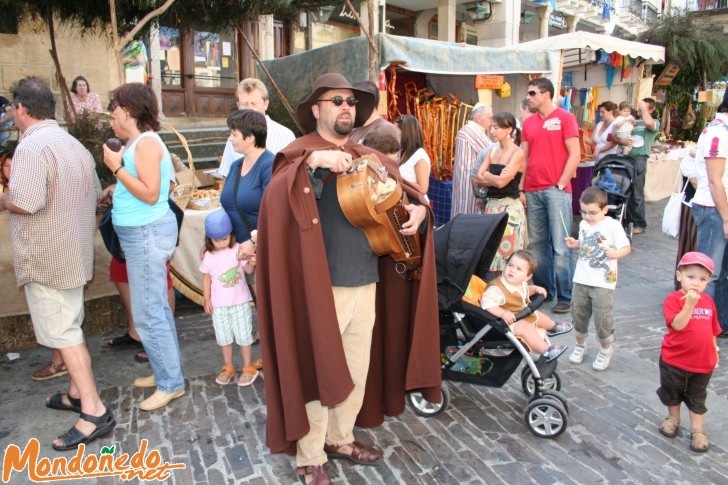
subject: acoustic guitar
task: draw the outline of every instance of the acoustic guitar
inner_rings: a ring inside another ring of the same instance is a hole
[[[398,180],[389,176],[385,168],[374,154],[354,160],[350,170],[337,176],[337,187],[338,199],[344,214],[351,224],[363,230],[373,251],[380,256],[389,255],[397,264],[397,272],[409,279],[420,279],[421,249],[421,241],[419,232],[407,237],[400,233],[403,223],[409,219],[409,214],[404,207],[409,201]]]

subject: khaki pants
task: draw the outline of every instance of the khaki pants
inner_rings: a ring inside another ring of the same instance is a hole
[[[328,458],[323,450],[324,444],[340,446],[354,442],[353,429],[356,418],[362,406],[369,364],[372,333],[375,317],[376,283],[354,288],[333,287],[335,304],[347,365],[355,387],[348,397],[338,405],[330,407],[322,406],[319,400],[306,403],[306,410],[310,427],[309,432],[297,442],[297,453],[296,460],[297,466],[316,466],[324,464]]]

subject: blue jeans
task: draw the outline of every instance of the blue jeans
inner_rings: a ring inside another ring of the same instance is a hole
[[[723,230],[723,222],[717,210],[713,207],[709,207],[693,204],[692,208],[693,218],[696,224],[697,238],[697,251],[706,255],[712,259],[714,263],[715,270],[705,291],[714,298],[723,332],[728,331],[728,258],[724,257],[728,247]]]
[[[114,226],[125,254],[130,292],[132,313],[137,331],[147,354],[155,378],[157,390],[168,393],[177,392],[185,387],[175,322],[168,300],[166,263],[171,257],[176,245],[178,230],[175,216],[170,210],[166,215],[148,225],[131,227]]]
[[[571,193],[559,190],[555,187],[526,193],[527,199],[527,216],[529,243],[528,250],[534,254],[538,262],[533,278],[534,284],[544,287],[548,293],[548,297],[557,297],[558,302],[571,303],[574,268],[573,251],[567,247],[564,240],[567,235],[564,231],[564,223],[570,232],[573,220],[572,209],[572,198]]]
[[[633,223],[635,227],[646,228],[646,218],[645,197],[644,192],[645,186],[648,156],[637,155],[633,157],[636,163],[635,170],[635,175],[632,188],[633,190],[627,206],[627,220]]]

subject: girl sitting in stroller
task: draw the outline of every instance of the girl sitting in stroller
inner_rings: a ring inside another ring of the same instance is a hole
[[[550,345],[538,329],[544,329],[549,337],[563,334],[571,331],[574,327],[568,323],[555,322],[543,313],[536,311],[530,316],[518,321],[515,320],[515,314],[523,310],[529,303],[529,297],[537,293],[546,296],[546,290],[542,287],[526,284],[531,278],[536,266],[536,260],[532,253],[526,250],[518,250],[508,258],[502,276],[490,282],[482,298],[481,307],[498,318],[502,319],[509,327],[515,336],[520,336],[532,350],[542,355],[546,362],[552,361],[561,355],[569,346],[563,345]]]

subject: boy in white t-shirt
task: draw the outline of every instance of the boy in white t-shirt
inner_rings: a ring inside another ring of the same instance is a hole
[[[631,253],[630,241],[620,223],[611,217],[607,217],[608,205],[607,193],[599,187],[590,187],[583,192],[580,198],[582,220],[579,226],[579,240],[569,237],[565,238],[566,246],[572,249],[580,249],[573,280],[574,284],[572,300],[572,318],[575,330],[576,345],[569,357],[569,361],[574,364],[582,364],[586,350],[586,340],[590,318],[594,315],[595,327],[601,348],[592,366],[594,370],[602,371],[608,368],[613,352],[612,344],[614,337],[613,296],[617,278],[617,260]]]

